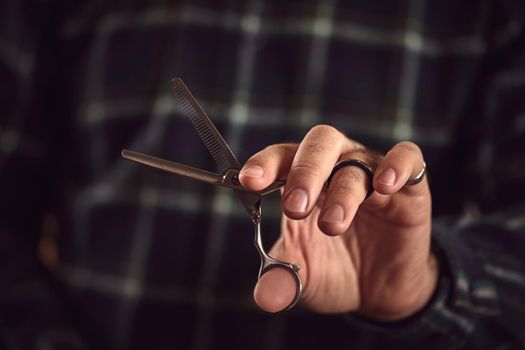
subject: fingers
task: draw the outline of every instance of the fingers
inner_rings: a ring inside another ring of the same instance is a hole
[[[325,200],[318,221],[318,227],[325,233],[329,235],[335,235],[340,234],[346,231],[350,225],[361,203],[365,200],[370,183],[369,176],[361,168],[354,166],[346,166],[337,171],[330,182]]]
[[[428,190],[426,177],[418,184],[410,186],[405,186],[408,180],[413,178],[420,173],[424,166],[424,162],[422,153],[420,149],[416,144],[407,141],[403,141],[394,146],[386,155],[375,172],[373,184],[376,192],[383,194],[393,194],[401,190],[414,195],[419,195]]]
[[[419,175],[424,166],[422,153],[418,146],[411,142],[405,141],[399,143],[392,148],[382,160],[372,152],[368,150],[361,154],[354,152],[343,155],[341,159],[360,159],[371,165],[372,169],[375,169],[373,181],[374,192],[384,195],[392,195],[400,191],[416,196],[422,195],[430,191],[425,176],[420,183],[413,185],[406,185],[407,181]],[[325,233],[331,235],[341,234],[347,230],[352,222],[358,209],[366,198],[366,189],[370,186],[369,179],[365,172],[356,166],[348,166],[338,170],[331,181],[318,222],[319,228]],[[368,207],[386,202],[390,197],[375,195],[366,203]]]
[[[267,187],[277,179],[286,178],[289,169],[291,165],[298,146],[297,144],[276,144],[268,147],[252,156],[244,165],[239,174],[239,179],[242,185],[249,189],[256,191],[261,190]]]
[[[286,186],[282,196],[283,212],[292,219],[301,219],[307,216],[315,204],[325,182],[343,150],[348,148],[349,140],[335,128],[325,125],[318,125],[311,129],[300,144],[286,144],[272,145],[250,158],[242,168],[239,177],[242,185],[252,190],[260,190],[265,188],[278,178],[287,178]]]
[[[348,145],[349,141],[343,134],[333,127],[325,125],[318,125],[311,129],[300,144],[290,167],[284,192],[282,198],[282,205],[284,213],[290,218],[295,219],[301,219],[306,217],[314,206],[317,200],[325,182],[329,176],[334,165],[337,161],[341,153]]]
[[[341,159],[359,159],[370,165],[374,171],[373,187],[378,194],[391,195],[399,191],[413,195],[419,195],[429,191],[426,178],[418,184],[410,186],[405,183],[419,174],[424,165],[422,153],[417,145],[409,141],[400,142],[391,149],[382,160],[380,156],[350,140],[333,127],[320,125],[311,129],[300,144],[280,144],[270,146],[255,155],[246,162],[240,174],[240,181],[246,187],[253,190],[260,190],[265,188],[278,178],[287,178],[286,186],[282,198],[283,211],[290,219],[302,219],[308,216],[317,201],[325,183],[337,161]],[[368,175],[361,169],[355,166],[345,166],[336,172],[322,201],[322,207],[318,220],[318,227],[327,234],[336,235],[345,232],[350,225],[359,207],[365,199],[370,183]],[[383,203],[387,198],[373,196],[369,204],[371,205],[380,199]]]

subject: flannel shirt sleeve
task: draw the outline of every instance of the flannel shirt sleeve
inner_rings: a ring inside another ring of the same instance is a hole
[[[0,349],[24,349],[49,348],[88,349],[75,327],[75,320],[70,310],[65,306],[63,293],[38,258],[38,249],[44,215],[52,206],[54,171],[58,164],[57,159],[51,156],[56,151],[52,141],[58,136],[51,131],[55,125],[49,111],[53,96],[48,84],[53,80],[52,72],[43,69],[51,60],[51,54],[54,49],[51,37],[51,15],[54,5],[49,1],[28,1],[8,0],[0,3],[0,79],[1,83],[0,106],[3,114],[0,120]]]
[[[409,318],[398,322],[378,322],[351,315],[347,317],[351,324],[369,332],[391,337],[393,341],[405,341],[424,344],[433,349],[470,349],[493,348],[500,346],[510,349],[521,349],[525,344],[522,328],[525,323],[525,315],[520,308],[523,290],[525,262],[520,250],[525,244],[524,227],[507,227],[518,221],[523,221],[524,210],[517,210],[514,217],[505,215],[506,225],[499,225],[493,220],[457,225],[441,222],[434,225],[432,249],[440,263],[440,276],[436,292],[425,308]]]

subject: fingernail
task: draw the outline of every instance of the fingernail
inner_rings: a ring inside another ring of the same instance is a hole
[[[378,183],[386,185],[391,186],[395,183],[396,177],[396,175],[394,169],[390,168],[387,168],[386,170],[382,172],[378,178]]]
[[[324,213],[322,219],[324,222],[335,223],[342,223],[344,219],[344,211],[341,205],[336,204],[327,208]]]
[[[247,168],[242,170],[240,173],[241,176],[246,176],[254,178],[262,178],[264,175],[264,170],[261,166],[255,165],[256,166],[251,166]]]
[[[308,199],[307,194],[304,190],[300,189],[295,189],[288,195],[285,201],[284,205],[287,210],[291,212],[304,212],[306,209],[308,203]]]

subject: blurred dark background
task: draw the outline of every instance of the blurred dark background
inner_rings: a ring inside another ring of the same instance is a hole
[[[422,146],[428,166],[436,218],[473,218],[511,208],[523,201],[525,133],[523,15],[521,2],[471,1],[179,1],[157,0],[100,1],[4,0],[0,5],[0,217],[0,328],[7,349],[24,348],[54,348],[243,349],[313,348],[317,343],[328,349],[381,345],[385,340],[356,333],[340,316],[316,315],[300,309],[274,317],[257,311],[251,296],[259,265],[248,217],[230,192],[133,165],[119,157],[123,147],[213,171],[216,167],[187,120],[174,103],[168,84],[170,78],[180,76],[204,107],[241,162],[270,143],[298,142],[313,125],[326,122],[371,148],[384,153],[400,140],[410,139]],[[269,247],[279,234],[279,195],[263,200],[265,244]]]

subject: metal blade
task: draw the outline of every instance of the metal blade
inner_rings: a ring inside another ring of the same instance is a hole
[[[183,176],[203,182],[211,184],[223,185],[223,177],[213,173],[174,162],[173,162],[137,152],[124,149],[122,151],[122,157],[126,159],[158,169],[162,170],[169,173]]]
[[[171,80],[172,90],[178,103],[186,114],[187,113],[193,125],[205,146],[208,150],[217,164],[220,173],[224,173],[229,169],[241,169],[240,164],[214,125],[184,83],[181,78],[175,78]]]
[[[149,155],[125,149],[122,149],[122,157],[150,167],[164,171],[168,173],[183,176],[206,183],[210,184],[223,186],[231,189],[241,196],[241,200],[245,206],[252,206],[263,196],[279,189],[285,184],[285,180],[277,180],[265,188],[259,191],[252,191],[242,186],[238,180],[239,169],[230,169],[223,175],[216,174],[211,172],[156,157]]]
[[[260,209],[261,195],[259,194],[242,191],[236,190],[234,192],[242,203],[248,213],[253,222],[258,216],[260,220]]]

